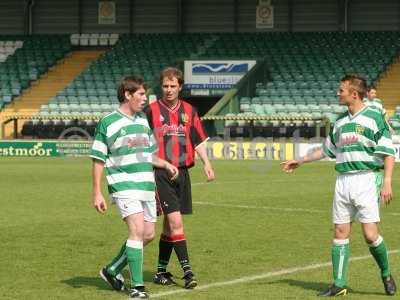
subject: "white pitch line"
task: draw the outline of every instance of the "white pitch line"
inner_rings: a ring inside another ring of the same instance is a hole
[[[396,216],[399,216],[400,214],[400,213],[393,213],[389,212],[385,214]]]
[[[212,206],[223,207],[232,208],[253,209],[273,210],[277,211],[298,212],[319,213],[328,213],[327,211],[321,210],[308,209],[300,208],[282,208],[278,207],[260,206],[239,205],[229,204],[217,203],[207,202],[203,202],[195,201],[194,204]]]
[[[218,204],[206,202],[193,202],[196,204],[205,205],[209,205],[225,207],[239,208],[254,209],[264,209],[268,210],[287,211],[289,212],[292,211],[308,212],[312,213],[322,213],[326,211],[319,210],[315,210],[296,208],[286,208],[268,207],[248,206],[240,205],[222,204]],[[202,182],[192,183],[192,186],[207,185],[205,184],[211,185],[220,184],[218,185],[232,184],[245,183],[244,181],[226,181],[222,182]],[[388,212],[384,214],[395,216],[400,216],[400,213],[392,212]],[[275,181],[271,181],[273,182],[288,182],[284,180],[275,180]],[[260,182],[252,181],[252,183],[264,183],[264,181]],[[272,183],[269,180],[268,183]],[[249,183],[247,182],[246,182],[247,185]],[[303,182],[305,181],[300,181]]]
[[[250,182],[243,180],[222,181],[204,182],[195,182],[190,185],[194,186],[211,185],[217,185],[234,184],[238,184],[240,183],[248,185],[250,183],[256,184],[259,183],[264,183],[262,184],[269,183],[292,183],[285,179],[274,179],[276,180],[271,180],[265,181],[267,180],[250,181]],[[303,183],[307,183],[307,182],[311,183],[315,183],[317,181],[313,180],[296,180],[296,182],[291,182],[293,183],[299,183],[299,182]]]
[[[217,203],[207,202],[195,201],[194,204],[209,206],[213,206],[231,208],[252,209],[256,209],[271,210],[276,211],[297,212],[318,213],[329,213],[329,211],[311,209],[297,208],[285,208],[275,207],[257,206],[243,205],[239,205],[223,203]],[[385,212],[385,215],[399,216],[400,214],[400,213],[392,212]]]
[[[303,180],[305,179],[298,178],[295,182],[292,182],[286,179],[278,179],[270,180],[272,179],[266,180],[251,181],[239,180],[224,181],[220,181],[206,182],[207,181],[201,182],[195,182],[191,184],[192,186],[213,185],[237,184],[241,183],[245,184],[254,183],[254,184],[259,183],[298,183],[298,182],[305,183],[309,182],[312,183],[316,183],[316,180],[308,179]],[[396,179],[392,179],[392,181],[396,182],[400,181],[400,178],[394,178]],[[325,181],[320,181],[323,182],[327,182]]]
[[[191,293],[195,292],[199,290],[204,290],[217,287],[232,285],[249,282],[261,279],[265,279],[278,276],[298,273],[306,271],[318,269],[331,266],[331,262],[324,262],[326,263],[312,264],[307,266],[284,269],[277,271],[269,272],[257,275],[241,277],[233,280],[219,282],[203,285],[198,286],[193,290],[181,289],[177,289],[166,292],[162,292],[150,295],[151,298],[156,298],[179,294],[187,293]],[[372,257],[370,254],[366,256],[361,256],[350,258],[350,261],[356,261],[368,259]],[[400,250],[394,250],[388,252],[391,254],[395,254],[400,252]]]

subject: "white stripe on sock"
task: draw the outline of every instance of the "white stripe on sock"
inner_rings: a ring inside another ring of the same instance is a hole
[[[374,248],[379,246],[383,241],[383,240],[382,236],[379,235],[377,239],[377,240],[370,244],[369,243],[369,247],[373,247]]]
[[[130,240],[128,239],[126,243],[126,246],[131,248],[142,249],[143,249],[143,241],[137,240]]]
[[[340,250],[340,258],[339,262],[338,277],[339,281],[341,278],[342,280],[343,274],[344,259],[345,255],[344,246],[342,246]]]
[[[114,264],[109,267],[109,268],[111,271],[115,271],[116,268],[123,263],[123,261],[127,258],[125,254],[123,254]]]
[[[334,238],[333,243],[335,246],[340,246],[349,244],[349,239],[335,239]]]

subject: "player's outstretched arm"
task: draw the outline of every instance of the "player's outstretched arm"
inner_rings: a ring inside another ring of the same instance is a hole
[[[103,162],[99,160],[93,159],[92,178],[92,193],[93,191],[92,197],[93,207],[100,213],[105,213],[107,209],[107,205],[105,200],[101,191],[101,180],[104,166],[104,162]]]
[[[302,164],[314,161],[319,160],[325,157],[325,155],[321,147],[311,153],[306,155],[298,160],[292,160],[286,161],[281,163],[282,169],[283,171],[287,173],[291,173],[297,168],[301,166]]]
[[[211,164],[208,158],[206,149],[205,144],[204,142],[203,142],[196,147],[195,150],[199,156],[203,163],[204,171],[207,178],[207,181],[213,181],[215,178],[215,174]]]
[[[381,191],[380,195],[382,204],[387,205],[392,201],[393,197],[392,188],[392,183],[391,185],[392,180],[392,176],[395,160],[396,159],[392,156],[385,156],[384,161],[384,177]]]
[[[283,171],[287,173],[291,173],[302,164],[302,161],[300,160],[290,160],[281,163],[282,169]]]
[[[171,176],[170,180],[175,180],[178,176],[179,175],[179,171],[178,168],[168,162],[167,161],[160,158],[155,154],[153,154],[152,158],[152,162],[153,166],[167,170],[167,171]]]

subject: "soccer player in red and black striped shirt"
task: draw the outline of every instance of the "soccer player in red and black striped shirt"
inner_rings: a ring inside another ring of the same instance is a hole
[[[193,106],[178,97],[183,85],[183,73],[178,69],[169,67],[163,70],[160,75],[160,82],[162,89],[162,98],[152,103],[145,109],[148,119],[158,143],[159,150],[158,154],[160,158],[164,159],[179,168],[179,177],[172,182],[167,173],[162,169],[155,168],[155,175],[157,190],[156,194],[162,211],[164,215],[163,231],[160,238],[159,247],[159,258],[157,272],[154,277],[154,282],[163,285],[175,284],[171,274],[166,271],[173,248],[184,272],[185,288],[194,288],[197,284],[189,259],[181,214],[192,214],[191,184],[188,169],[194,165],[195,151],[204,164],[204,171],[208,181],[212,181],[215,177],[213,169],[207,156],[205,143],[208,138],[204,130],[197,112]]]

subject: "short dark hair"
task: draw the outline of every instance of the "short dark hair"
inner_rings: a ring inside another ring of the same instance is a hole
[[[125,92],[135,93],[136,91],[142,87],[147,91],[147,87],[145,83],[143,78],[139,76],[134,75],[132,76],[127,76],[123,78],[118,88],[118,100],[121,104],[122,103],[126,100],[125,97]]]
[[[368,91],[369,93],[372,89],[376,90],[376,86],[375,85],[372,85],[368,86],[367,92]]]
[[[173,79],[173,78],[177,78],[179,85],[183,85],[184,84],[184,80],[183,73],[182,71],[174,67],[168,67],[164,69],[163,69],[160,74],[160,84],[162,85],[164,78]]]
[[[341,82],[349,82],[351,88],[358,93],[358,94],[361,100],[362,99],[365,97],[367,90],[367,82],[365,78],[359,75],[355,74],[346,74],[341,80]]]

